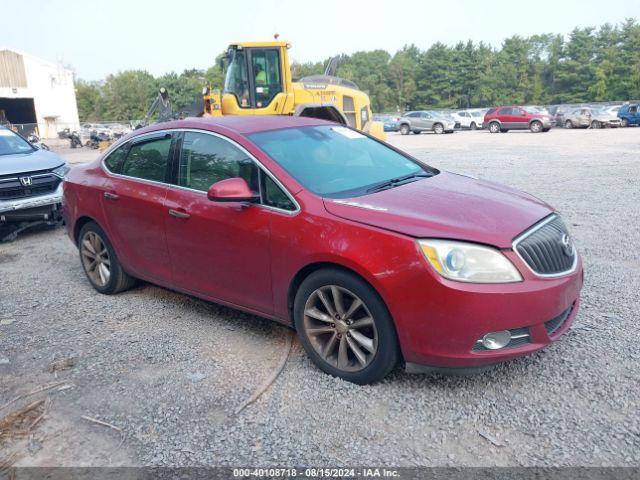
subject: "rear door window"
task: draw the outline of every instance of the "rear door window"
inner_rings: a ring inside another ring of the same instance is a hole
[[[122,167],[127,154],[128,146],[130,145],[126,144],[119,147],[112,152],[105,158],[104,163],[105,167],[109,172],[118,174],[121,173]]]
[[[159,182],[165,182],[167,175],[167,168],[171,143],[171,138],[169,134],[162,137],[139,141],[131,145],[122,168],[122,174],[131,177]]]

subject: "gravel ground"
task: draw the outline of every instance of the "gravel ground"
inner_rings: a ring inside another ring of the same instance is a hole
[[[274,323],[147,284],[112,298],[94,292],[84,277],[76,251],[62,230],[43,230],[22,235],[15,243],[0,245],[0,406],[43,385],[68,380],[71,388],[48,390],[53,404],[30,438],[0,442],[0,459],[14,451],[19,453],[18,465],[253,465],[383,465],[491,466],[640,465],[640,360],[638,322],[640,315],[640,207],[640,129],[555,131],[546,134],[463,132],[447,135],[389,135],[389,141],[437,167],[476,175],[519,187],[550,202],[563,213],[585,262],[586,276],[582,307],[573,329],[557,343],[535,355],[504,364],[484,374],[465,378],[412,375],[397,371],[379,385],[360,387],[324,375],[311,364],[296,340],[282,374],[261,398],[236,415],[236,410],[278,365],[290,330]],[[51,374],[50,362],[70,357],[75,359],[73,367]],[[0,411],[0,418],[14,408],[45,395],[39,392]],[[120,431],[82,419],[82,415],[108,422]]]

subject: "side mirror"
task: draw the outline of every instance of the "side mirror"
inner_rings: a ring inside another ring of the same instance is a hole
[[[209,200],[219,202],[247,202],[254,203],[259,201],[259,195],[253,192],[245,180],[239,177],[235,177],[219,181],[213,184],[208,190],[207,195]]]

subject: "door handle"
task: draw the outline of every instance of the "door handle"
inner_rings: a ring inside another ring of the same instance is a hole
[[[190,218],[190,214],[186,213],[187,212],[171,209],[168,210],[169,215],[179,219],[186,219]]]
[[[117,200],[119,199],[119,195],[116,194],[111,192],[105,191],[103,195],[105,199],[113,200]]]

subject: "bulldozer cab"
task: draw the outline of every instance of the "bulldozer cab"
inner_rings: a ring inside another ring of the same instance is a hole
[[[264,113],[282,113],[287,99],[287,94],[291,94],[291,79],[285,42],[264,42],[255,45],[247,44],[233,44],[227,49],[226,60],[227,66],[222,100],[224,112],[233,112],[237,110],[237,114]]]

